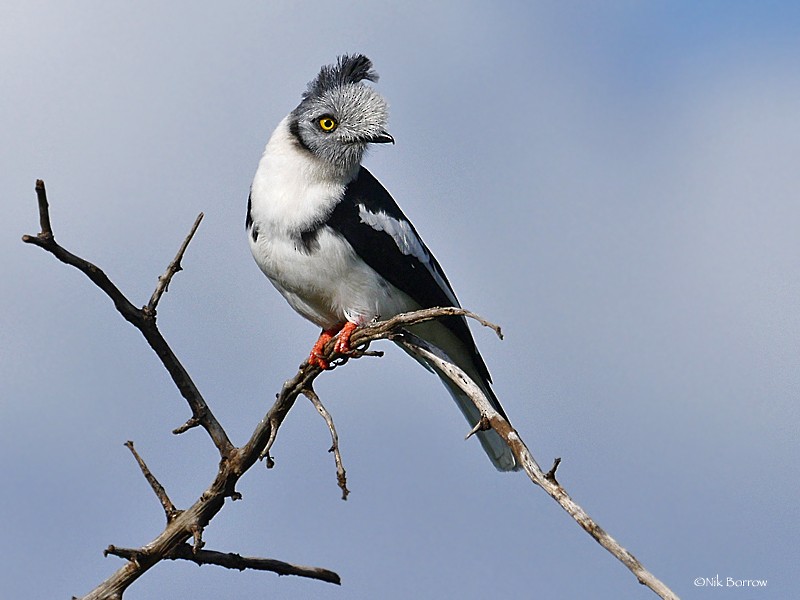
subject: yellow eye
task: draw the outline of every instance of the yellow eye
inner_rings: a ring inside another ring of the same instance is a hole
[[[321,129],[325,132],[330,132],[334,130],[337,126],[337,122],[333,117],[329,116],[324,116],[319,119],[318,123]]]

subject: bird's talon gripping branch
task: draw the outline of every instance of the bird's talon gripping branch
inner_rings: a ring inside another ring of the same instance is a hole
[[[358,325],[348,321],[342,328],[339,333],[339,336],[335,345],[334,349],[337,353],[347,355],[351,354],[353,350],[350,345],[350,339],[353,332],[357,329]]]
[[[325,359],[318,355],[312,352],[308,359],[308,364],[313,366],[317,366],[323,370],[328,370],[331,368],[329,363]]]
[[[315,365],[324,370],[328,370],[330,367],[328,363],[324,358],[323,350],[326,344],[336,335],[339,330],[338,328],[333,328],[331,329],[323,329],[317,341],[312,348],[308,361],[309,365]]]
[[[324,357],[324,349],[328,342],[338,334],[338,338],[334,347],[334,351],[339,354],[346,355],[350,355],[354,352],[350,345],[350,339],[353,332],[357,329],[358,325],[351,322],[347,322],[340,328],[323,329],[309,356],[308,361],[309,365],[315,365],[324,370],[328,370],[332,368],[330,363]]]

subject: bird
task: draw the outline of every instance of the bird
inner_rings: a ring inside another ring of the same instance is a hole
[[[350,337],[356,328],[412,310],[435,307],[461,307],[440,264],[385,187],[361,163],[369,145],[395,143],[387,129],[388,103],[372,84],[379,80],[371,60],[362,54],[343,54],[332,64],[324,65],[302,94],[300,103],[275,127],[259,160],[248,198],[245,226],[252,255],[261,270],[293,309],[322,330],[306,362],[324,369],[330,367],[322,356],[322,348],[335,337],[335,352],[344,355],[351,353]],[[445,354],[478,385],[499,413],[506,415],[491,387],[491,377],[463,316],[450,316],[409,328],[412,332]],[[494,430],[477,431],[477,436],[493,465],[502,472],[520,468],[510,449]],[[471,426],[475,427],[482,415],[463,391],[431,365],[424,366],[437,373]]]

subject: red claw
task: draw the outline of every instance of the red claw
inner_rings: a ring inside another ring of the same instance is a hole
[[[323,329],[318,339],[314,345],[307,361],[309,365],[317,366],[324,370],[330,369],[330,365],[323,357],[323,351],[326,344],[338,334],[339,336],[334,348],[335,352],[341,354],[349,354],[353,351],[350,346],[350,339],[352,334],[359,325],[351,322],[347,322],[340,326],[329,329]]]

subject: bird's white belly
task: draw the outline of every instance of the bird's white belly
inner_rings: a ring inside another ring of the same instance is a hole
[[[360,259],[346,241],[327,227],[323,227],[308,248],[304,248],[300,240],[282,235],[271,236],[269,231],[261,230],[255,243],[250,237],[251,250],[258,265],[293,308],[305,318],[326,329],[334,327],[346,321],[362,324],[370,322],[375,318],[387,318],[404,311],[419,308],[411,298],[388,282]]]

